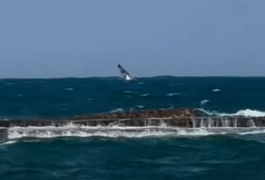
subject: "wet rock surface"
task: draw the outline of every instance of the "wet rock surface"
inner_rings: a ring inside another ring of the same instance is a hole
[[[5,142],[8,138],[8,130],[5,128],[0,128],[0,143],[3,142]]]
[[[173,109],[169,110],[158,110],[142,111],[134,112],[104,113],[92,115],[84,116],[79,116],[72,118],[67,119],[43,120],[0,120],[0,127],[11,127],[18,126],[23,127],[36,126],[40,127],[45,126],[53,126],[57,127],[70,125],[85,126],[93,126],[91,127],[100,126],[158,126],[181,127],[189,128],[196,127],[254,127],[252,126],[261,127],[265,127],[265,117],[257,117],[253,118],[243,117],[226,117],[210,116],[198,110],[194,109]]]
[[[197,117],[204,116],[202,117],[208,116],[207,114],[199,110],[195,109],[171,109],[167,110],[151,110],[132,112],[127,112],[107,113],[101,113],[93,115],[83,116],[78,116],[72,119],[115,119],[115,118],[118,119],[137,118],[149,118],[168,117]]]

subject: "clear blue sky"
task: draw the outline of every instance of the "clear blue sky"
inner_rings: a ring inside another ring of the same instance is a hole
[[[265,0],[259,0],[119,0],[44,0],[40,1],[34,0],[2,0],[0,6],[0,78],[13,77],[27,78],[76,76],[77,77],[102,76],[121,76],[116,66],[118,62],[123,65],[135,76],[173,75],[178,76],[230,75],[243,76],[265,76]]]

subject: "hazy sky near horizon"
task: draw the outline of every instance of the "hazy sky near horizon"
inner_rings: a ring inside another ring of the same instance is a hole
[[[135,76],[173,75],[178,76],[198,76],[217,75],[240,76],[265,76],[265,0],[189,0],[185,1],[175,0],[136,0],[132,1],[118,0],[45,0],[41,1],[31,0],[17,0],[9,1],[0,1],[0,78],[20,77],[31,78],[60,77],[73,76],[78,77],[101,76],[121,76],[117,68],[117,63],[121,63]]]

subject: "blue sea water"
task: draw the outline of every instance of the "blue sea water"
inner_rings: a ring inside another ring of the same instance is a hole
[[[0,180],[27,180],[31,179],[38,180],[65,179],[73,180],[93,179],[97,180],[136,179],[150,180],[154,179],[186,179],[195,180],[199,179],[210,180],[249,179],[254,180],[265,179],[265,135],[263,130],[240,133],[217,134],[211,133],[204,129],[198,129],[194,132],[182,131],[178,134],[147,130],[141,133],[121,131],[102,132],[90,134],[86,131],[79,132],[68,127],[67,131],[56,136],[49,131],[34,130],[35,137],[31,135],[24,129],[24,135],[18,127],[14,127],[9,133],[10,140],[0,144]],[[75,78],[53,79],[8,79],[0,80],[0,115],[2,120],[19,119],[53,119],[101,112],[134,111],[141,109],[176,108],[200,108],[209,113],[215,113],[228,115],[265,116],[265,78],[207,77],[178,77],[160,76],[162,77],[141,78],[128,82],[116,77],[106,78]]]

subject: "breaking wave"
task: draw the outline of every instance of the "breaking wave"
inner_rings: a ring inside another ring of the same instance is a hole
[[[148,93],[143,93],[145,94],[141,94],[139,95],[145,97],[151,95]]]
[[[201,106],[202,106],[208,103],[210,101],[207,99],[203,100],[201,100],[200,105]]]
[[[178,92],[174,93],[168,93],[167,96],[175,96],[180,95],[180,93],[176,93]]]
[[[111,113],[123,112],[125,111],[121,108],[117,108],[112,110],[109,112]]]
[[[12,141],[8,141],[1,143],[0,142],[0,147],[3,146],[4,146],[16,143],[18,141],[14,141],[10,140]]]
[[[221,91],[221,89],[213,89],[212,92],[217,92]]]
[[[222,116],[236,116],[253,117],[265,117],[265,113],[264,111],[252,110],[250,109],[240,110],[234,113],[224,113],[215,111],[211,111],[203,109],[198,109],[201,111],[207,114],[213,116],[211,115]]]
[[[46,138],[69,137],[105,137],[116,138],[121,137],[132,138],[155,137],[188,137],[193,136],[197,137],[213,135],[218,135],[237,134],[241,135],[265,133],[265,128],[250,127],[246,128],[233,128],[229,127],[219,128],[187,128],[165,127],[151,127],[153,126],[145,127],[120,127],[116,126],[108,127],[85,127],[71,126],[59,127],[48,126],[44,127],[13,127],[8,129],[8,139],[12,140],[28,138],[39,138],[41,139]]]

